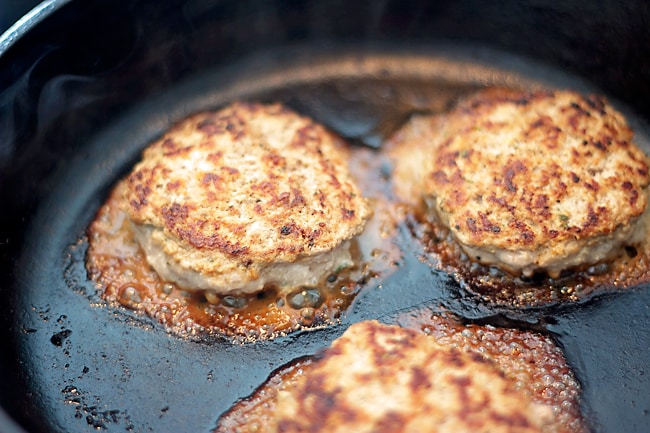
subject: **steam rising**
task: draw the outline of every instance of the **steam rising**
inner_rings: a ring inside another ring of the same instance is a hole
[[[28,87],[29,77],[35,66],[35,64],[29,71],[19,78],[16,82],[0,93],[0,166],[7,164],[15,152],[16,138],[20,131],[24,129],[21,125],[20,112],[29,109]]]
[[[0,166],[7,166],[20,147],[20,143],[30,140],[35,137],[42,137],[63,114],[83,108],[101,97],[95,89],[91,90],[94,79],[86,76],[67,74],[57,75],[41,84],[42,79],[41,65],[53,50],[41,56],[22,76],[11,85],[0,93]]]

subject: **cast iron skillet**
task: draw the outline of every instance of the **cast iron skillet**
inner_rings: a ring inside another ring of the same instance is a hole
[[[0,431],[210,431],[219,415],[237,399],[246,396],[279,365],[328,345],[353,321],[375,318],[386,320],[418,306],[444,306],[480,323],[513,324],[553,333],[583,385],[583,409],[595,432],[645,431],[650,423],[650,338],[650,288],[645,286],[603,295],[580,304],[516,311],[486,306],[468,297],[447,274],[431,271],[417,260],[418,245],[401,239],[404,250],[401,270],[377,287],[368,287],[336,328],[300,333],[266,343],[240,346],[216,338],[195,341],[175,338],[147,319],[101,305],[83,270],[84,230],[113,183],[135,162],[142,147],[170,124],[194,110],[217,106],[233,98],[279,100],[324,122],[358,144],[374,146],[411,111],[422,109],[434,101],[440,108],[459,94],[489,83],[522,86],[558,85],[605,92],[630,116],[648,146],[646,122],[650,119],[650,8],[642,2],[604,2],[596,7],[586,2],[510,1],[493,6],[468,0],[446,5],[422,1],[204,1],[84,1],[50,1],[0,38],[0,280],[1,352]]]

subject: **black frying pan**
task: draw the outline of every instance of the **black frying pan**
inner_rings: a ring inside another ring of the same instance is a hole
[[[647,145],[650,111],[650,7],[641,2],[556,2],[540,0],[491,5],[469,0],[447,4],[419,1],[166,1],[85,1],[54,1],[0,39],[0,281],[1,358],[0,431],[210,431],[219,415],[237,399],[248,395],[279,365],[328,345],[353,321],[376,318],[388,321],[397,314],[422,305],[444,306],[476,322],[529,327],[554,334],[583,385],[583,410],[595,432],[643,432],[650,427],[650,288],[645,286],[602,295],[582,303],[517,311],[487,306],[469,297],[450,277],[417,261],[418,245],[402,237],[404,257],[400,271],[382,283],[382,288],[367,287],[337,327],[292,335],[269,342],[241,346],[216,338],[194,341],[170,336],[154,322],[101,304],[82,267],[86,245],[83,232],[113,183],[133,165],[143,147],[172,123],[195,110],[217,106],[235,98],[279,100],[322,121],[360,145],[375,146],[410,113],[433,106],[440,110],[456,96],[486,84],[521,86],[568,86],[607,93],[631,118]]]

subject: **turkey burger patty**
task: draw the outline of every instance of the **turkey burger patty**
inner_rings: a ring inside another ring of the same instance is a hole
[[[440,344],[433,338],[415,330],[369,321],[354,324],[326,350],[317,356],[315,361],[295,383],[277,393],[277,403],[268,422],[259,430],[273,432],[375,432],[520,432],[563,431],[555,426],[551,407],[534,401],[528,393],[516,387],[515,381],[505,375],[498,365],[476,353]]]
[[[322,126],[279,105],[236,103],[219,111],[196,114],[178,124],[144,151],[143,157],[127,178],[123,206],[132,223],[135,236],[145,253],[148,262],[162,278],[186,289],[205,290],[219,295],[253,293],[270,284],[289,289],[296,286],[314,284],[339,268],[351,266],[350,240],[362,231],[372,211],[348,171],[346,143]]]
[[[584,96],[571,91],[548,91],[524,92],[499,89],[488,89],[464,99],[450,112],[442,115],[415,117],[391,139],[396,164],[395,175],[398,193],[411,202],[414,196],[423,197],[429,207],[471,259],[489,265],[495,265],[511,273],[528,276],[541,271],[556,277],[564,270],[607,261],[620,254],[623,247],[641,242],[646,233],[645,214],[647,203],[647,186],[650,181],[647,156],[633,143],[633,133],[622,115],[597,96]]]

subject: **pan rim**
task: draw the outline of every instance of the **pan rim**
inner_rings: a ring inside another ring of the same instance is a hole
[[[73,0],[46,0],[37,5],[24,15],[4,32],[0,36],[0,57],[2,57],[15,43],[32,29],[54,13],[54,12]]]

